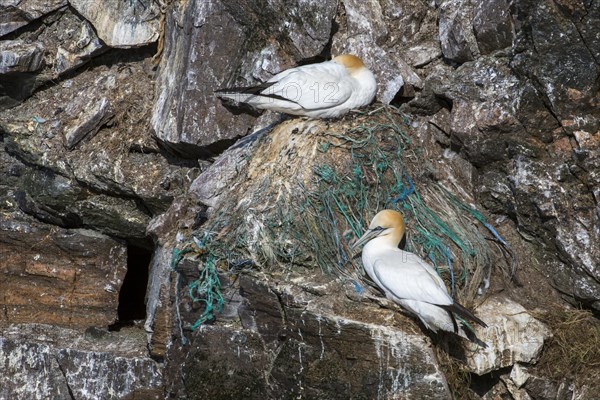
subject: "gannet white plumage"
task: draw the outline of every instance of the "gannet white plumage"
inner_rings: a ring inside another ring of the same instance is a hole
[[[259,109],[271,110],[288,114],[318,118],[328,118],[339,117],[354,109],[370,104],[375,96],[377,87],[374,75],[364,64],[360,58],[353,55],[340,55],[329,61],[292,68],[284,71],[274,76],[263,84],[257,86],[220,89],[214,93],[221,98],[228,99],[247,104]]]
[[[476,322],[482,326],[487,327],[485,323],[474,315],[467,309],[452,299],[443,281],[432,266],[415,254],[401,250],[398,246],[405,232],[405,225],[402,216],[399,212],[391,210],[383,210],[374,217],[367,231],[353,246],[353,249],[365,244],[361,254],[364,267],[368,275],[385,294],[388,299],[396,303],[417,316],[427,328],[435,332],[439,330],[453,332],[482,346],[486,344],[477,339],[473,332],[464,329],[460,321],[456,320],[454,314]]]

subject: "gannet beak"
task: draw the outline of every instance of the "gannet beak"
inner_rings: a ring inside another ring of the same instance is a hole
[[[372,239],[378,236],[382,231],[381,229],[375,230],[368,229],[352,246],[350,248],[355,249],[365,244]]]

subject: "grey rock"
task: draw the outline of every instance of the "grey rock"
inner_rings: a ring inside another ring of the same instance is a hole
[[[232,178],[236,176],[238,172],[238,168],[243,166],[245,162],[243,153],[228,150],[216,159],[214,163],[193,182],[190,191],[197,197],[199,201],[206,205],[213,207],[218,206],[220,197],[227,186],[228,178]]]
[[[0,110],[13,107],[31,95],[35,89],[39,84],[37,77],[37,73],[41,70],[44,64],[44,46],[39,43],[28,43],[22,40],[4,40],[0,42]]]
[[[18,202],[20,209],[28,214],[32,215],[41,221],[64,227],[81,228],[83,224],[81,218],[75,211],[72,206],[75,202],[85,197],[84,191],[75,180],[56,174],[51,171],[27,168],[22,175],[22,179],[16,184],[14,199]]]
[[[594,233],[600,229],[595,202],[588,188],[580,182],[569,166],[571,153],[567,149],[567,154],[560,152],[555,155],[554,159],[539,161],[523,157],[515,161],[512,168],[513,178],[509,179],[511,189],[515,196],[515,206],[519,222],[523,226],[523,230],[543,239],[545,243],[556,247],[559,259],[548,264],[555,269],[554,283],[563,292],[586,304],[598,308],[598,304],[600,272],[597,267],[600,254],[596,249],[600,237]]]
[[[344,317],[330,312],[334,302],[339,310],[344,308],[343,300],[320,294],[318,288],[326,287],[325,293],[341,290],[338,282],[325,282],[318,278],[306,276],[290,279],[294,281],[280,286],[263,275],[260,279],[247,276],[240,277],[240,288],[243,296],[239,311],[244,329],[235,328],[226,323],[202,327],[192,337],[192,351],[185,356],[186,361],[183,369],[188,397],[193,398],[286,398],[297,397],[337,399],[391,397],[422,398],[447,398],[449,394],[445,380],[428,345],[400,327],[382,323],[387,313],[365,304],[362,311],[369,313]],[[410,364],[420,368],[405,368]]]
[[[67,5],[68,0],[44,0],[40,1],[36,0],[7,0],[0,3],[0,37],[5,35],[47,14],[57,10]]]
[[[600,287],[597,265],[600,259],[595,244],[600,236],[593,233],[600,230],[593,191],[581,182],[598,180],[590,161],[595,158],[599,148],[590,130],[580,127],[576,130],[577,122],[570,125],[556,119],[553,111],[549,110],[531,83],[514,75],[503,58],[482,58],[477,61],[464,64],[455,71],[454,80],[445,85],[443,93],[453,101],[451,117],[451,141],[471,163],[482,169],[480,183],[485,204],[500,213],[511,216],[516,220],[523,235],[540,240],[544,245],[557,250],[557,254],[543,261],[553,272],[553,284],[573,300],[595,308],[599,305]],[[582,114],[590,116],[580,121],[593,128],[596,118],[582,107]],[[565,137],[562,130],[576,131],[581,143]]]
[[[442,2],[439,8],[439,38],[441,42],[441,47],[444,57],[448,60],[459,64],[476,59],[480,53],[472,26],[474,10],[474,5],[472,0],[447,0]]]
[[[416,68],[422,67],[428,64],[442,56],[441,47],[440,49],[439,43],[430,42],[428,43],[423,43],[409,48],[403,52],[405,60],[411,65]]]
[[[36,47],[39,54],[35,56],[35,71],[12,74],[6,79],[0,79],[0,109],[13,107],[30,96],[39,87],[62,75],[79,67],[109,48],[99,40],[90,24],[72,11],[69,7],[41,18],[43,22],[20,34],[15,42],[21,42],[25,48]],[[7,51],[6,56],[11,55],[11,51]]]
[[[1,336],[5,339],[15,341],[19,340],[28,342],[32,341],[38,344],[59,348],[65,347],[93,353],[99,352],[104,353],[118,354],[130,358],[148,356],[144,341],[144,333],[138,326],[124,327],[120,330],[110,330],[106,327],[88,327],[84,330],[61,327],[47,324],[30,323],[28,324],[11,324],[2,327]]]
[[[112,352],[106,348],[108,340],[99,341],[98,345],[90,345],[88,340],[82,339],[82,333],[48,326],[35,326],[22,325],[12,327],[0,335],[0,373],[3,384],[0,388],[0,398],[37,398],[70,399],[124,398],[141,393],[145,393],[147,399],[159,399],[163,383],[160,365],[146,356],[131,354],[129,350],[122,349],[118,352]],[[24,332],[29,332],[35,336],[26,337]],[[111,333],[105,332],[110,337]]]
[[[74,206],[74,212],[80,216],[83,226],[92,227],[105,234],[120,237],[125,237],[131,240],[135,238],[141,239],[145,237],[145,233],[146,227],[150,219],[149,215],[139,209],[134,200],[118,198],[105,195],[95,195],[78,202]]]
[[[581,21],[578,27],[585,45],[590,51],[597,63],[600,62],[600,8],[589,2],[583,2],[578,4],[572,15],[572,19],[576,24],[579,19]]]
[[[510,378],[516,386],[518,388],[520,388],[524,385],[531,375],[530,374],[525,366],[519,363],[516,363],[511,370],[510,374]]]
[[[34,72],[38,70],[42,67],[44,50],[43,46],[38,43],[26,43],[20,40],[9,40],[7,41],[0,41],[0,74],[3,74],[19,72]]]
[[[481,375],[513,365],[518,362],[523,363],[535,364],[541,353],[545,341],[551,336],[551,332],[544,324],[533,317],[518,303],[503,297],[490,297],[477,308],[478,316],[488,323],[489,328],[483,329],[477,328],[477,337],[488,345],[487,349],[479,347],[467,357],[467,366],[474,373]]]
[[[85,138],[90,139],[107,123],[114,117],[114,113],[112,106],[107,98],[96,99],[92,98],[89,102],[82,104],[82,108],[77,120],[73,121],[73,123],[65,127],[65,145],[70,151]]]
[[[152,124],[158,139],[172,149],[189,157],[210,154],[210,146],[215,144],[216,149],[225,147],[236,137],[246,134],[253,117],[246,115],[235,115],[221,105],[212,92],[223,83],[228,75],[237,69],[230,61],[243,57],[245,37],[242,27],[238,26],[233,17],[226,13],[220,2],[202,2],[190,1],[168,17],[166,25],[166,43],[157,84],[156,101],[152,117]],[[181,77],[185,80],[177,85],[172,81],[177,77]],[[228,37],[227,42],[221,41],[222,37]]]
[[[351,0],[344,4],[344,9],[346,13],[347,25],[347,29],[352,36],[357,35],[366,35],[371,36],[374,42],[381,42],[388,34],[388,28],[384,20],[382,6],[376,1],[369,1],[363,2]]]
[[[489,54],[497,50],[503,49],[511,46],[515,35],[515,31],[507,0],[491,0],[493,1],[479,2],[476,3],[475,14],[473,20],[473,26],[479,49],[482,54]]]
[[[20,36],[28,40],[42,43],[46,51],[45,56],[45,62],[48,67],[38,78],[43,81],[50,79],[55,79],[62,75],[79,67],[89,61],[92,57],[97,56],[110,48],[100,40],[89,22],[70,8],[42,18],[44,23],[34,32],[25,32]]]
[[[75,193],[79,193],[82,186],[84,195],[76,195],[74,200],[61,205],[50,200],[50,196],[42,196],[41,203],[34,195],[29,196],[38,202],[38,209],[48,206],[46,213],[58,218],[61,226],[81,227],[81,216],[74,204],[91,196],[101,194],[123,199],[125,215],[150,215],[165,211],[176,194],[186,191],[197,174],[197,169],[168,163],[148,133],[149,129],[147,118],[151,105],[152,87],[143,63],[134,62],[123,68],[117,65],[82,72],[75,77],[49,88],[33,100],[0,115],[0,126],[5,134],[5,145],[11,154],[22,159],[32,166],[50,171],[51,175],[57,176],[80,187]],[[79,129],[79,133],[84,134],[87,130],[96,136],[88,136],[71,150],[65,149],[64,136],[71,129]],[[118,237],[128,237],[128,233],[140,232],[139,219],[135,218],[131,227],[119,232]],[[103,123],[111,112],[114,116],[109,125]],[[133,211],[129,206],[135,203],[138,211]],[[42,180],[48,184],[54,180]],[[122,222],[128,219],[116,218]]]
[[[554,7],[544,2],[522,1],[516,4],[518,18],[525,18],[524,26],[518,31],[516,47],[517,51],[510,64],[522,79],[531,82],[539,92],[543,94],[550,108],[565,130],[569,132],[580,129],[590,132],[596,132],[600,127],[600,116],[598,112],[598,99],[597,94],[600,89],[599,70],[594,67],[598,62],[598,42],[589,39],[589,34],[597,29],[599,18],[596,4],[582,5],[583,9],[579,11],[566,8]],[[584,20],[583,24],[576,18],[577,14],[583,12],[587,13],[588,8],[591,13]],[[581,33],[583,29],[586,33],[585,39]],[[596,22],[596,29],[590,26]],[[579,118],[582,114],[590,117]]]
[[[513,400],[532,400],[531,396],[527,393],[525,389],[518,388],[516,384],[505,374],[500,377],[501,382],[503,382],[506,387],[506,389],[511,395]]]
[[[411,100],[405,105],[402,106],[406,112],[418,115],[434,115],[444,108],[448,108],[449,97],[445,94],[448,88],[448,81],[452,79],[453,75],[453,69],[443,64],[437,64],[431,67],[431,70],[424,81],[423,88],[417,97]],[[448,132],[447,123],[443,128]]]
[[[15,204],[15,209],[19,208],[26,213],[44,222],[68,228],[92,228],[106,234],[131,240],[142,239],[146,236],[145,231],[150,217],[145,209],[141,210],[134,200],[94,193],[81,186],[75,179],[66,177],[46,169],[37,169],[24,167],[18,171],[18,176],[7,187],[6,201]],[[9,173],[12,168],[19,168],[17,160],[9,160],[6,154],[8,164],[1,169],[5,173]]]
[[[317,2],[308,2],[300,0],[289,1],[279,0],[268,3],[270,10],[260,9],[256,4],[248,3],[256,12],[262,14],[266,17],[267,13],[278,16],[271,28],[266,28],[273,32],[282,33],[288,36],[293,47],[301,59],[313,57],[321,53],[329,41],[332,28],[332,23],[337,10],[337,2],[328,0]],[[225,1],[229,10],[235,3],[231,1]]]
[[[144,329],[146,333],[146,343],[151,355],[163,358],[166,356],[168,348],[173,345],[173,336],[172,332],[173,328],[174,311],[178,306],[172,298],[174,292],[173,288],[178,283],[171,268],[171,264],[173,261],[173,255],[172,248],[162,243],[158,243],[155,247],[149,267],[149,273],[147,290],[146,295],[146,319],[144,322]],[[167,237],[163,236],[161,239],[167,241]],[[181,320],[177,319],[177,323],[181,324]]]
[[[72,36],[71,40],[61,42],[56,51],[53,70],[55,74],[60,75],[64,74],[80,66],[97,54],[103,51],[107,48],[99,39],[91,26],[87,21],[80,21],[80,25],[77,32]]]
[[[72,349],[61,349],[56,353],[56,358],[67,379],[69,386],[74,395],[82,399],[113,398],[123,398],[129,395],[134,395],[137,390],[158,389],[155,398],[161,394],[162,378],[160,366],[152,359],[145,357],[130,358],[101,352],[94,353]]]
[[[585,388],[582,390],[574,390],[573,385],[566,382],[559,382],[553,381],[544,377],[536,376],[530,376],[524,386],[525,391],[535,399],[548,399],[565,400],[577,398],[580,399],[591,399],[593,396],[588,398]]]
[[[15,199],[15,192],[19,192],[19,185],[28,169],[27,166],[17,159],[11,156],[5,151],[4,147],[0,147],[0,173],[3,177],[0,181],[0,210],[7,213],[11,212],[18,209],[18,205]]]
[[[110,47],[125,48],[143,46],[157,41],[159,34],[159,21],[160,9],[159,2],[154,0],[127,2],[116,0],[99,2],[95,0],[69,0],[70,5],[80,14],[93,25],[100,39]]]
[[[289,4],[274,2],[264,7],[251,2],[241,2],[215,1],[211,2],[191,1],[184,4],[174,5],[175,11],[167,17],[164,55],[157,83],[156,101],[151,122],[157,138],[174,152],[190,158],[205,158],[219,153],[249,132],[256,113],[247,110],[243,113],[238,109],[228,109],[214,96],[213,91],[221,87],[252,85],[294,65],[297,60],[318,56],[327,44],[336,7],[332,0],[312,4],[300,2],[298,7],[304,10],[309,9],[309,18],[301,19],[292,14]],[[277,42],[269,39],[270,35],[281,37]],[[176,78],[181,80],[177,85],[173,82]]]
[[[276,122],[239,140],[232,146],[217,158],[211,166],[197,177],[191,185],[189,191],[198,201],[215,209],[220,204],[221,196],[225,194],[231,181],[247,164],[248,157],[257,140],[272,129]]]
[[[555,286],[563,295],[564,299],[575,305],[584,305],[592,308],[596,310],[600,310],[600,286],[597,279],[589,274],[586,269],[578,265],[571,264],[558,260],[556,261],[548,262],[548,266],[553,274],[551,278]],[[597,269],[593,269],[594,273],[597,273]],[[578,255],[571,254],[571,257]]]
[[[245,36],[249,41],[244,49],[246,56],[241,59],[235,59],[233,64],[238,66],[237,70],[230,71],[226,77],[226,86],[238,84],[247,85],[258,80],[263,81],[303,60],[314,59],[318,60],[326,55],[331,33],[334,28],[333,23],[337,8],[337,2],[330,0],[319,2],[307,2],[299,0],[289,1],[278,0],[267,3],[258,3],[250,1],[241,2],[228,0],[222,0],[221,5],[234,20]],[[302,10],[303,14],[299,14],[298,9]]]
[[[265,378],[265,372],[269,367],[269,361],[262,337],[257,332],[250,330],[234,330],[230,328],[215,326],[204,326],[194,335],[193,342],[183,373],[186,378],[185,385],[191,399],[231,399],[235,398],[244,399],[260,399],[269,398],[268,384]]]
[[[509,376],[503,375],[501,378],[506,385],[515,400],[546,399],[566,400],[573,399],[590,399],[594,397],[591,393],[592,389],[587,385],[579,383],[570,379],[553,380],[545,377],[533,368],[527,367],[521,364],[515,364],[511,371]]]
[[[389,33],[393,28],[387,24],[382,7],[377,1],[346,1],[344,3],[346,29],[340,31],[333,36],[332,45],[332,53],[337,54],[350,53],[361,57],[367,66],[374,72],[378,85],[377,99],[385,104],[389,104],[403,87],[406,83],[412,87],[421,88],[422,84],[421,78],[417,75],[403,58],[396,52],[389,50],[387,40]]]
[[[383,14],[383,18],[386,24],[387,33],[385,46],[391,49],[402,48],[426,41],[439,41],[436,34],[437,30],[437,11],[433,4],[417,0],[405,0],[401,1],[389,0],[380,0],[380,8]]]
[[[517,111],[521,105],[518,101],[521,85],[517,78],[512,75],[505,59],[487,58],[483,57],[474,62],[463,64],[453,75],[453,80],[442,87],[444,96],[452,100],[451,126],[452,140],[460,146],[465,154],[467,159],[477,167],[508,158],[507,149],[498,148],[498,141],[509,136],[523,145],[528,147],[526,137],[518,134],[523,132],[524,128],[517,118]]]
[[[69,399],[69,388],[65,378],[55,357],[52,357],[50,348],[46,345],[10,341],[0,337],[0,359],[1,371],[7,371],[2,374],[3,385],[0,389],[0,398],[6,399],[18,397],[41,398]]]

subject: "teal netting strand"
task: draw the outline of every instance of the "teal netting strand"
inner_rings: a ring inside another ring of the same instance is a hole
[[[215,314],[221,312],[225,303],[221,289],[221,283],[218,272],[218,262],[220,259],[211,249],[208,244],[210,243],[210,234],[206,233],[201,239],[193,238],[200,256],[198,267],[199,277],[188,285],[188,295],[193,302],[198,302],[203,304],[203,311],[201,315],[191,327],[192,330],[195,330],[204,323],[215,318]],[[194,252],[192,246],[188,246],[181,250],[174,248],[171,263],[172,270],[177,271],[176,267],[186,254]]]

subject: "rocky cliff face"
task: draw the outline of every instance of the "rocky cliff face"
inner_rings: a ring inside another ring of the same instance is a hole
[[[315,399],[432,398],[593,399],[598,392],[600,325],[595,317],[600,311],[600,4],[592,1],[437,1],[399,0],[292,2],[213,1],[143,2],[29,1],[0,4],[0,300],[0,399],[303,398]],[[409,228],[405,247],[433,261],[455,296],[472,307],[491,327],[477,331],[487,350],[444,335],[433,335],[370,286],[349,246],[375,212],[392,206],[404,212]],[[253,84],[296,64],[321,61],[344,52],[359,55],[378,77],[378,104],[334,122],[290,119],[222,105],[211,93],[221,86]]]

